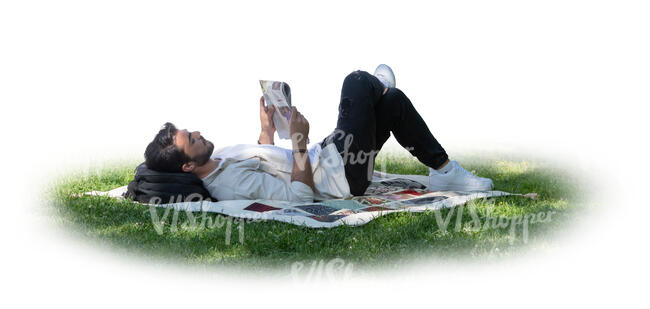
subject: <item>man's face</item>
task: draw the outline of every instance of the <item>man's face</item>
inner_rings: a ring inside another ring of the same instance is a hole
[[[194,165],[201,166],[205,164],[210,158],[214,149],[213,143],[207,140],[201,135],[199,131],[190,132],[185,129],[176,131],[175,139],[174,141],[176,146],[184,151],[186,155],[190,157],[192,162],[185,164],[183,168],[185,170],[187,164],[190,172]]]

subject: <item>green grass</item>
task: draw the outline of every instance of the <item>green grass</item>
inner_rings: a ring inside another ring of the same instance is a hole
[[[355,269],[366,269],[399,267],[405,261],[422,259],[451,260],[489,260],[553,246],[579,211],[586,211],[584,199],[585,188],[579,179],[547,162],[495,155],[463,156],[459,161],[469,170],[495,181],[495,189],[516,193],[536,192],[539,196],[536,200],[515,196],[476,200],[468,203],[459,219],[458,208],[439,211],[438,217],[444,219],[452,212],[448,230],[441,230],[434,212],[389,214],[360,227],[341,227],[330,229],[314,229],[273,221],[243,223],[243,243],[239,242],[239,221],[231,221],[231,230],[227,228],[230,218],[210,213],[206,218],[225,224],[210,228],[180,228],[172,230],[171,213],[164,224],[162,234],[157,233],[148,207],[133,202],[102,197],[74,196],[79,193],[95,190],[107,190],[127,184],[132,178],[136,162],[123,163],[85,173],[72,173],[55,181],[46,195],[48,209],[56,224],[75,235],[81,235],[112,250],[141,257],[171,260],[182,264],[243,269],[286,269],[291,263],[340,258],[354,265]],[[475,210],[482,224],[486,216],[514,219],[542,212],[552,214],[550,221],[528,224],[528,239],[524,240],[522,225],[516,226],[513,238],[511,227],[474,230],[474,223],[470,208]],[[377,160],[377,168],[385,164],[388,173],[409,174],[427,174],[427,168],[409,156],[382,154]],[[178,222],[187,222],[186,214],[180,212]],[[164,210],[158,208],[157,215],[162,216]]]

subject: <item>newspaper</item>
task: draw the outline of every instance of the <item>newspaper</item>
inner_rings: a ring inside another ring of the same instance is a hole
[[[260,84],[262,89],[266,106],[274,105],[276,110],[273,116],[274,125],[280,139],[290,139],[290,128],[289,123],[291,116],[291,93],[289,85],[285,82],[265,80],[260,80]]]

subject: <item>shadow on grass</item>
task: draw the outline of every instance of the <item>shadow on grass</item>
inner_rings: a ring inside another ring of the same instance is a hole
[[[508,255],[533,247],[545,246],[553,242],[557,234],[579,207],[579,182],[551,167],[525,161],[502,161],[479,159],[464,164],[469,170],[494,180],[496,189],[516,193],[538,192],[538,199],[534,200],[517,196],[475,200],[462,207],[434,212],[388,214],[360,227],[341,227],[330,229],[314,229],[273,221],[243,223],[236,219],[214,214],[193,214],[208,223],[206,228],[195,227],[183,228],[182,224],[188,222],[187,214],[180,212],[175,225],[170,212],[162,224],[162,233],[156,230],[149,207],[129,201],[94,196],[73,197],[74,194],[95,190],[106,190],[127,184],[133,176],[134,165],[103,169],[95,173],[70,176],[57,182],[48,195],[53,217],[59,223],[79,234],[114,248],[147,256],[169,258],[188,264],[240,266],[244,268],[288,268],[292,262],[341,258],[357,267],[396,266],[407,260],[420,258],[455,259],[486,259]],[[380,158],[391,174],[426,173],[427,168],[411,158]],[[496,227],[486,224],[488,218],[498,217],[509,222],[539,213],[552,214],[552,218],[546,222],[531,222],[526,225],[526,236],[523,224],[511,224],[506,227]],[[154,209],[155,217],[164,217],[164,209]],[[446,219],[450,223],[443,229]]]

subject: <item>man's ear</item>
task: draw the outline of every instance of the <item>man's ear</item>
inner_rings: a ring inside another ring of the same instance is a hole
[[[193,161],[189,161],[191,162],[185,163],[182,166],[183,173],[184,172],[189,173],[193,171],[194,170],[196,166],[194,162]]]

